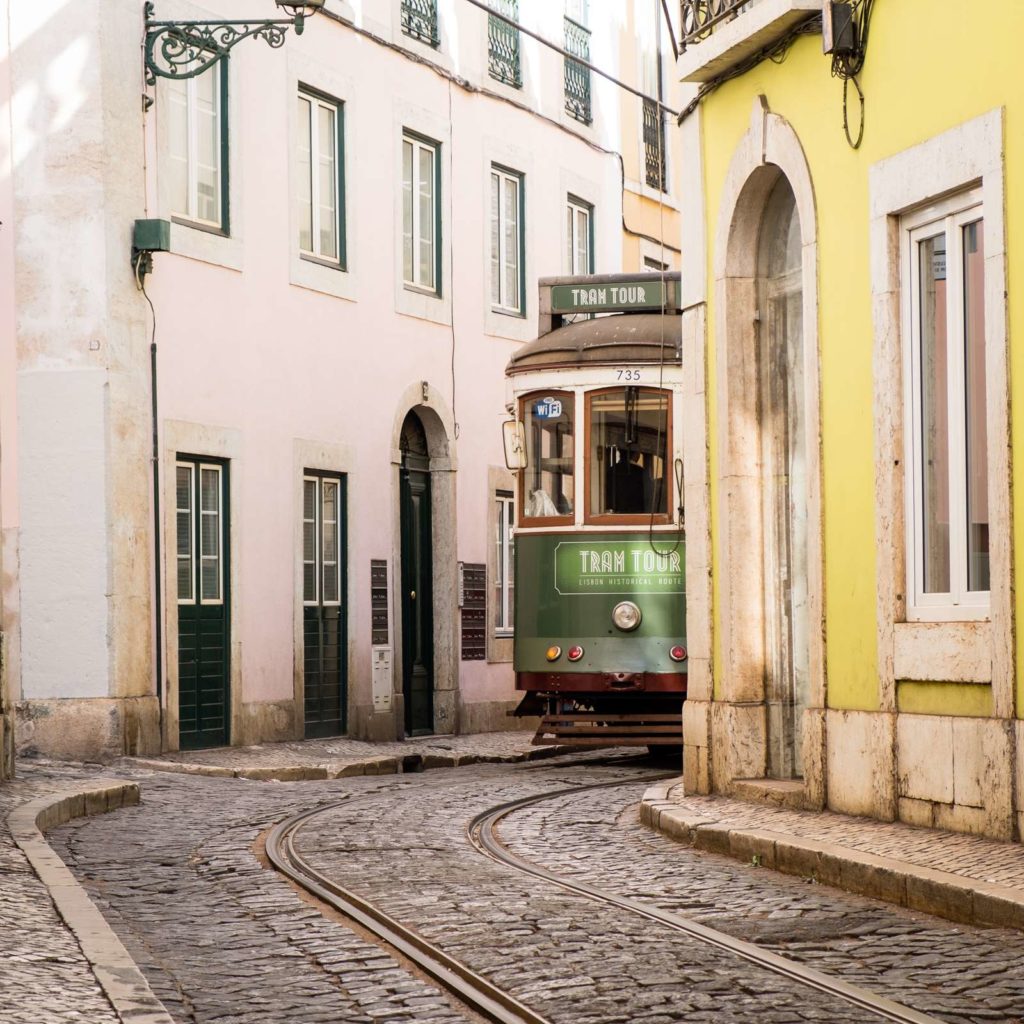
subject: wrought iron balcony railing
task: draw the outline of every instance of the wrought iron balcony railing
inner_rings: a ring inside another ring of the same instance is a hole
[[[436,0],[401,0],[401,25],[403,33],[428,44],[436,48],[439,44],[437,9]]]
[[[648,186],[664,192],[666,183],[665,136],[664,118],[658,104],[646,98],[643,102],[643,138],[645,154],[646,182]]]
[[[511,86],[518,88],[522,86],[520,51],[520,33],[515,27],[492,15],[488,15],[488,37],[489,73],[492,78]],[[518,22],[518,0],[489,0],[489,5],[495,10]]]
[[[592,123],[591,94],[591,77],[590,68],[568,57],[564,61],[564,76],[565,110],[574,118],[586,124]],[[565,17],[565,50],[569,53],[589,62],[590,58],[589,51],[590,32],[585,26],[581,25],[569,17]]]
[[[697,43],[707,38],[719,24],[731,20],[755,4],[759,0],[681,0],[681,42],[683,47]]]

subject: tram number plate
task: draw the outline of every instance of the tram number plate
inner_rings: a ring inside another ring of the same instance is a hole
[[[637,381],[641,380],[641,371],[638,369],[617,369],[617,380],[626,381]]]

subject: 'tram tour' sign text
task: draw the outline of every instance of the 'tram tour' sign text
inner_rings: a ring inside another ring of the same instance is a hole
[[[664,304],[665,290],[662,281],[628,282],[587,286],[583,284],[553,285],[551,289],[551,307],[553,313],[600,312],[646,309],[660,310]]]
[[[598,542],[578,541],[558,543],[555,552],[555,590],[561,594],[683,593],[685,589],[681,549],[661,551],[655,549],[646,537],[635,541]]]

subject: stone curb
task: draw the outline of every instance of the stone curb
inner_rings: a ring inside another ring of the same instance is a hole
[[[285,782],[322,780],[356,776],[396,774],[485,763],[517,763],[544,759],[576,751],[574,747],[558,745],[537,748],[514,754],[437,753],[433,752],[417,753],[394,757],[382,756],[350,760],[343,764],[338,762],[313,765],[286,765],[274,767],[235,768],[191,762],[168,761],[133,757],[123,759],[123,763],[132,767],[161,772],[262,781],[274,781]]]
[[[667,797],[679,780],[652,786],[645,792],[640,809],[641,823],[693,848],[714,852],[888,902],[962,923],[1024,930],[1024,891],[869,853],[840,845],[757,828],[733,827],[728,823],[685,811]]]
[[[24,854],[51,897],[62,919],[75,936],[94,974],[121,1021],[129,1024],[174,1024],[173,1019],[155,995],[137,965],[78,881],[45,840],[43,833],[74,818],[98,814],[139,803],[139,787],[133,783],[97,780],[64,792],[35,799],[20,806],[9,814],[7,822],[12,838]]]

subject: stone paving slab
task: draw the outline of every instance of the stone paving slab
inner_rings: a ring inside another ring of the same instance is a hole
[[[681,778],[653,786],[645,792],[640,811],[641,822],[663,834],[692,846],[873,897],[963,923],[1024,929],[1024,845],[940,830],[825,812],[800,811],[767,804],[754,804],[724,797],[685,795]]]
[[[211,776],[233,777],[259,781],[305,781],[365,775],[380,775],[484,763],[508,763],[546,758],[570,752],[572,748],[561,746],[531,746],[532,732],[517,730],[511,731],[453,736],[446,735],[415,738],[402,741],[373,743],[342,737],[168,753],[152,758],[131,757],[121,759],[125,766],[152,770]]]

